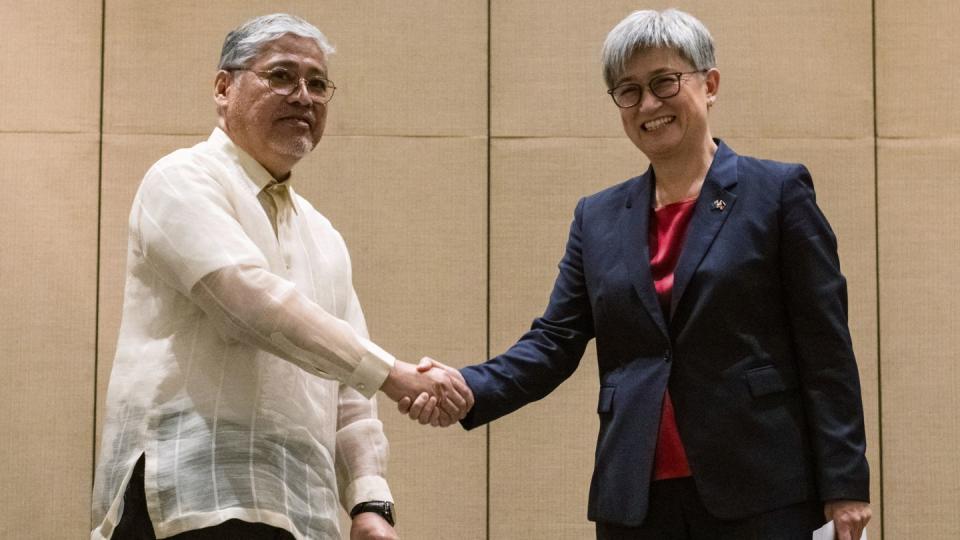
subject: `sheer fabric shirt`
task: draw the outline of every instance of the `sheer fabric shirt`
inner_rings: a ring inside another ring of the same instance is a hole
[[[352,284],[350,259],[342,238],[327,220],[285,182],[281,184],[217,128],[207,141],[164,157],[146,173],[130,213],[125,293],[121,328],[107,396],[107,407],[93,496],[93,538],[108,538],[122,511],[122,495],[136,460],[145,453],[145,495],[158,538],[236,518],[286,528],[298,538],[339,538],[338,511],[366,500],[393,500],[385,479],[388,447],[373,397],[394,363],[393,357],[368,340],[364,318]]]

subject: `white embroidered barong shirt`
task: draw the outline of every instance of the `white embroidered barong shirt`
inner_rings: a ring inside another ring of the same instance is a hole
[[[158,538],[209,526],[234,518],[281,527],[302,539],[339,538],[338,511],[368,500],[393,500],[385,479],[388,447],[373,397],[394,363],[393,357],[368,340],[364,318],[352,283],[350,261],[343,239],[327,220],[285,182],[280,183],[217,128],[206,141],[163,157],[146,173],[130,213],[125,294],[120,333],[107,396],[107,409],[93,495],[93,538],[109,538],[121,515],[124,490],[138,457],[145,454],[145,491],[148,509]]]

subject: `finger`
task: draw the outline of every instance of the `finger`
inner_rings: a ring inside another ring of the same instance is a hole
[[[440,402],[440,408],[447,414],[452,417],[456,418],[460,418],[463,409],[455,403],[450,399],[453,395],[457,395],[454,391],[447,395],[447,398]]]
[[[466,393],[463,395],[466,401],[466,405],[464,415],[472,409],[475,403],[475,397],[471,389],[464,383]]]
[[[426,406],[428,402],[429,398],[428,394],[424,392],[419,395],[414,401],[412,405],[409,410],[408,415],[412,420],[417,420],[419,417],[422,411]]]
[[[406,414],[409,410],[412,404],[412,400],[408,397],[404,397],[399,400],[397,404],[398,410],[401,414]]]
[[[451,416],[443,412],[440,413],[438,422],[437,426],[442,427],[447,427],[455,422],[455,417],[451,417]]]
[[[474,404],[474,396],[462,375],[457,369],[448,367],[448,372],[451,376],[455,388],[465,402],[465,409],[464,414],[472,408]]]
[[[441,411],[440,407],[436,407],[433,411],[430,416],[429,422],[431,426],[437,426],[439,421],[440,416],[442,411]]]
[[[426,405],[419,415],[418,420],[421,425],[426,425],[430,423],[430,419],[431,417],[437,409],[437,399],[435,396],[431,396],[428,401]]]
[[[451,375],[450,379],[452,384],[452,390],[448,394],[448,398],[458,409],[461,412],[467,409],[467,401],[465,394],[469,393],[469,389],[465,388],[465,384],[461,385],[457,380],[456,377]]]
[[[435,367],[434,362],[431,358],[427,357],[422,357],[417,366],[417,371],[422,373],[429,370],[434,367]]]
[[[865,531],[870,518],[870,515],[861,515],[860,518],[861,518],[856,524],[856,536],[853,537],[853,540],[859,540],[861,536]]]

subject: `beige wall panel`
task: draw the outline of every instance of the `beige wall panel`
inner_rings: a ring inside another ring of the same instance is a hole
[[[45,2],[26,2],[11,0],[0,0],[0,72],[3,76],[0,80],[0,131],[69,132],[89,132],[98,130],[100,88],[101,0],[53,0]]]
[[[178,148],[190,146],[200,141],[203,137],[191,136],[136,135],[105,135],[103,143],[103,158],[101,197],[100,250],[100,277],[98,335],[96,445],[98,454],[108,385],[117,342],[123,299],[127,245],[128,219],[133,198],[147,169],[162,156]]]
[[[403,361],[416,362],[425,354],[457,367],[484,360],[486,337],[486,139],[480,138],[329,137],[298,169],[297,189],[342,232],[351,253],[355,283],[373,340]],[[399,532],[403,538],[483,538],[486,518],[486,446],[484,429],[468,433],[457,426],[442,430],[421,426],[398,414],[394,403],[381,394],[379,398],[381,417],[391,444],[390,481],[400,512]]]
[[[873,518],[869,526],[870,538],[881,538],[881,512],[880,419],[879,415],[880,399],[878,364],[877,276],[874,153],[874,138],[859,139],[732,139],[725,141],[739,153],[783,161],[804,163],[810,171],[814,181],[818,204],[828,219],[838,239],[841,269],[847,280],[848,290],[849,324],[860,374],[868,445],[867,457],[871,467],[871,494]]]
[[[960,135],[960,107],[956,107],[956,91],[958,76],[952,67],[955,63],[955,52],[960,46],[960,35],[955,30],[960,24],[960,5],[954,0],[923,0],[912,2],[902,2],[894,0],[877,0],[876,5],[876,26],[877,128],[879,136],[894,138],[952,136]]]
[[[221,46],[226,32],[253,16],[280,11],[295,13],[318,25],[338,50],[330,62],[330,75],[338,87],[328,124],[329,134],[426,135],[480,135],[486,132],[486,3],[473,0],[434,0],[411,3],[370,0],[352,2],[303,0],[275,2],[262,1],[207,4],[178,0],[172,2],[114,1],[106,3],[106,30],[104,130],[109,133],[207,133],[216,116],[211,93]]]
[[[498,354],[514,343],[545,308],[565,245],[574,209],[579,198],[644,172],[647,162],[625,137],[614,139],[550,139],[494,140],[491,152],[491,337],[491,354]],[[593,537],[593,525],[586,520],[588,490],[599,422],[595,412],[598,392],[596,357],[592,344],[575,374],[549,396],[493,423],[490,427],[490,538],[501,540],[558,539],[580,539]],[[529,511],[533,508],[550,508],[549,512]]]
[[[92,459],[97,250],[97,170],[98,142],[95,134],[0,134],[0,185],[8,202],[0,215],[0,230],[5,231],[0,267],[3,285],[0,289],[0,407],[0,487],[0,538],[50,539],[83,537],[88,532]]]
[[[960,539],[960,466],[957,459],[960,442],[960,396],[960,365],[956,360],[957,338],[960,333],[957,300],[960,296],[960,219],[955,202],[960,194],[956,179],[960,164],[960,143],[957,139],[880,141],[879,150],[879,265],[883,383],[883,431],[886,525],[888,538]]]
[[[353,260],[354,277],[373,340],[400,358],[414,363],[425,354],[457,366],[482,360],[485,351],[486,141],[482,138],[329,137],[295,169],[295,187],[332,221],[347,241]],[[481,538],[485,527],[485,433],[481,430],[469,434],[457,427],[436,431],[400,417],[390,399],[380,396],[381,414],[392,449],[389,477],[401,516],[399,532],[408,538]],[[123,135],[106,137],[104,151],[104,191],[99,393],[100,421],[119,323],[124,275],[127,217],[131,200],[146,169],[161,156],[175,148],[191,145],[204,137]]]
[[[786,2],[719,2],[701,1],[667,2],[659,0],[642,5],[632,2],[566,2],[560,10],[554,4],[535,0],[493,0],[491,22],[492,131],[495,136],[620,136],[619,117],[602,81],[599,51],[609,30],[632,10],[643,8],[663,9],[674,6],[696,15],[710,29],[717,45],[717,60],[722,76],[715,126],[736,137],[862,137],[872,135],[871,4],[870,0]]]

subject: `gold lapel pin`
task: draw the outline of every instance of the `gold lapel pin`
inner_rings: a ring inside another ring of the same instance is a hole
[[[718,200],[713,201],[712,206],[714,210],[718,210],[722,212],[725,209],[726,205],[725,201],[721,199],[716,199]]]

